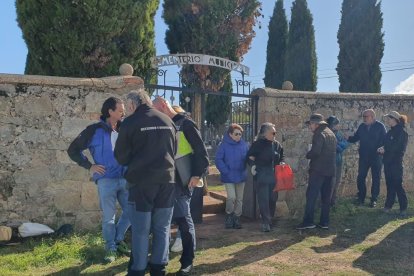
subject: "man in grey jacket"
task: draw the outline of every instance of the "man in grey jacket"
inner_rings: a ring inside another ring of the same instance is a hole
[[[313,133],[312,144],[310,151],[306,154],[306,158],[310,159],[309,180],[306,195],[306,207],[303,222],[296,228],[299,230],[315,228],[314,219],[314,212],[315,206],[319,193],[321,193],[321,213],[319,227],[323,229],[328,229],[331,193],[332,189],[332,179],[335,174],[336,148],[337,141],[335,135],[328,127],[328,125],[321,114],[312,114],[307,122],[305,122]]]

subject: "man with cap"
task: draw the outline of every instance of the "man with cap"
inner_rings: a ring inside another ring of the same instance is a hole
[[[315,206],[319,193],[321,193],[321,213],[319,227],[323,229],[328,229],[329,223],[329,219],[330,203],[332,187],[332,180],[335,174],[336,152],[336,147],[337,141],[334,134],[329,128],[322,115],[316,113],[311,115],[309,120],[305,122],[305,123],[313,133],[311,148],[306,155],[306,159],[310,159],[309,180],[306,195],[306,206],[303,221],[296,229],[301,230],[315,228],[314,219],[314,212]]]
[[[332,115],[328,117],[326,121],[330,130],[334,133],[337,140],[336,149],[336,169],[335,176],[333,180],[333,185],[331,197],[331,201],[330,203],[331,207],[334,207],[336,202],[337,196],[337,191],[341,181],[342,171],[343,160],[342,155],[344,150],[348,147],[348,143],[345,139],[341,131],[339,131],[339,125],[340,121],[337,117]]]
[[[363,123],[359,125],[358,129],[353,136],[346,137],[348,142],[353,143],[360,142],[359,151],[359,158],[357,182],[358,194],[357,205],[363,205],[366,197],[366,179],[369,169],[371,169],[372,181],[370,207],[374,208],[377,204],[377,198],[380,192],[380,181],[382,166],[382,159],[381,155],[377,153],[377,149],[383,146],[386,130],[384,124],[383,124],[375,119],[375,112],[371,109],[367,109],[362,113]]]

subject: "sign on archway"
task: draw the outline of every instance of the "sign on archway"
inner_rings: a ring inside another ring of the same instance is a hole
[[[200,54],[193,54],[187,53],[185,54],[178,54],[162,55],[151,58],[152,67],[156,68],[164,66],[179,65],[186,65],[190,64],[197,65],[203,65],[219,67],[225,69],[242,73],[244,75],[249,75],[250,68],[237,62],[222,58],[208,55]]]

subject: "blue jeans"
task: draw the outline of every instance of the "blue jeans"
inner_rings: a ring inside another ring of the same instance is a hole
[[[194,223],[193,222],[190,211],[190,206],[191,196],[184,194],[180,194],[176,196],[174,207],[173,216],[178,226],[179,231],[182,241],[183,249],[180,261],[182,267],[186,267],[193,264],[194,254],[196,247],[196,240]]]
[[[132,252],[130,262],[128,268],[128,275],[144,275],[148,263],[149,239],[150,231],[153,235],[150,265],[150,271],[151,275],[165,275],[165,267],[168,263],[169,245],[169,237],[171,221],[173,212],[174,196],[174,184],[160,184],[152,183],[147,185],[138,185],[133,187],[129,190],[128,211],[129,217],[132,224]]]
[[[125,179],[121,178],[109,179],[111,178],[105,178],[97,180],[100,205],[102,212],[102,227],[103,237],[105,241],[105,250],[117,250],[117,243],[124,240],[125,233],[131,224],[128,218],[127,207],[128,209],[128,196],[127,183]],[[121,207],[122,212],[117,224],[115,224],[115,216],[117,211],[116,204],[117,199]]]
[[[153,235],[152,244],[151,265],[161,265],[165,266],[168,262],[169,246],[169,238],[170,226],[172,215],[172,208],[157,208],[152,211],[154,212],[145,212],[137,211],[136,208],[135,202],[129,202],[129,212],[132,225],[132,253],[134,261],[130,268],[135,271],[143,271],[147,266],[148,261],[147,259],[149,248],[149,236],[151,231]]]

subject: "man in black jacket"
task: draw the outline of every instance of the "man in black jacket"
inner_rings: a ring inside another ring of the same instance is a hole
[[[296,228],[299,230],[315,228],[314,219],[314,209],[319,193],[321,193],[321,211],[319,227],[323,229],[328,229],[329,223],[329,216],[332,185],[332,179],[335,174],[336,158],[336,147],[337,141],[335,135],[328,127],[328,125],[321,114],[314,114],[310,116],[310,120],[306,122],[310,130],[314,133],[312,139],[312,145],[310,151],[306,154],[306,158],[310,159],[309,172],[309,181],[306,194],[306,205],[303,223]]]
[[[192,191],[198,184],[203,176],[207,171],[209,165],[208,154],[200,133],[195,123],[183,114],[177,113],[165,99],[158,97],[154,101],[154,108],[162,112],[171,118],[176,125],[178,132],[178,148],[176,156],[176,186],[175,184],[176,198],[173,216],[178,226],[181,236],[183,249],[180,261],[181,267],[176,275],[189,275],[193,267],[194,252],[196,245],[196,241],[194,224],[190,212],[190,203]],[[187,157],[189,162],[183,164],[187,168],[180,168],[180,162]],[[182,169],[188,171],[188,173],[180,174]]]
[[[150,265],[150,275],[165,275],[165,267],[168,263],[169,234],[174,202],[175,165],[174,158],[176,151],[176,129],[174,124],[168,116],[152,108],[152,102],[144,90],[139,91],[133,91],[127,95],[127,110],[136,110],[122,122],[115,148],[115,156],[119,163],[128,167],[125,176],[128,182],[129,193],[128,204],[128,210],[132,228],[132,251],[130,263],[128,270],[128,275],[144,275],[147,264],[150,231],[153,235]]]
[[[359,161],[357,181],[358,195],[357,204],[360,205],[364,204],[366,193],[366,179],[369,169],[371,169],[372,181],[370,207],[376,207],[377,203],[377,198],[380,192],[380,182],[382,166],[382,157],[377,153],[377,149],[383,146],[386,130],[383,124],[375,119],[375,112],[371,109],[367,109],[362,114],[364,123],[360,124],[357,130],[353,136],[346,137],[348,142],[353,143],[360,142],[359,149]]]

